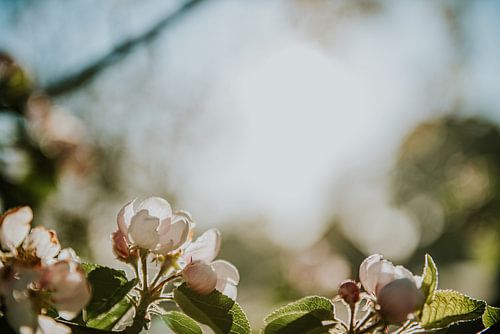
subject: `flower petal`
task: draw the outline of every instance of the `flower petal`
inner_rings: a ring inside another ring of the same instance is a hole
[[[218,279],[222,279],[227,280],[233,283],[234,284],[239,284],[240,278],[239,272],[238,270],[234,265],[227,261],[223,260],[216,260],[211,264],[215,271],[216,271]]]
[[[7,211],[0,219],[0,241],[2,248],[7,249],[14,250],[21,245],[21,244],[26,237],[30,229],[30,224],[33,218],[33,213],[30,207],[26,206],[22,207],[16,208]]]
[[[376,276],[369,274],[369,269],[375,264],[379,263],[383,260],[383,256],[379,254],[373,254],[365,259],[360,265],[359,274],[359,279],[365,290],[369,293],[375,294],[376,280]]]
[[[187,262],[194,261],[192,262],[201,261],[207,263],[211,263],[219,253],[221,240],[220,233],[217,229],[210,229],[205,232],[193,242],[185,249],[184,256],[187,260]]]
[[[217,280],[216,290],[222,293],[228,297],[234,300],[236,300],[237,296],[237,286],[227,281],[223,281]]]
[[[217,280],[216,289],[222,293],[235,300],[237,296],[237,286],[240,280],[240,276],[238,271],[236,267],[232,264],[226,261],[222,260],[216,260],[211,265],[215,271],[217,276]]]
[[[172,224],[168,232],[163,235],[160,235],[159,242],[159,249],[155,252],[159,254],[167,254],[167,253],[177,249],[185,243],[187,239],[189,232],[189,225],[185,220],[181,220]]]
[[[54,306],[59,312],[60,316],[66,320],[70,320],[76,316],[90,300],[90,289],[82,269],[75,263],[71,261],[61,261],[47,267],[40,281],[43,288],[51,292],[51,300]]]
[[[32,253],[42,260],[45,263],[56,257],[60,251],[61,247],[60,245],[55,231],[47,229],[41,226],[33,228],[23,244],[23,248],[28,252]]]
[[[191,263],[183,270],[182,274],[187,286],[194,291],[200,294],[204,295],[208,294],[214,290],[216,286],[217,282],[217,277],[216,273],[213,268],[209,265],[201,262],[194,262],[196,263]]]
[[[150,216],[156,217],[161,221],[172,216],[172,209],[169,203],[165,200],[159,197],[150,197],[145,200],[139,205],[138,210],[147,210]]]
[[[132,244],[140,247],[144,249],[148,249],[152,250],[156,248],[159,240],[159,236],[157,230],[160,223],[159,219],[148,214],[148,210],[141,210],[133,217],[128,231],[128,237]]]
[[[118,227],[122,233],[126,236],[128,235],[128,229],[130,225],[132,217],[133,217],[135,213],[134,209],[135,199],[134,199],[123,206],[119,212],[117,216],[117,223]]]
[[[80,263],[80,259],[76,253],[72,248],[65,248],[61,250],[57,257],[58,260],[71,260],[75,262]]]
[[[52,318],[47,316],[41,315],[38,318],[39,331],[37,331],[37,334],[70,334],[72,333],[70,328],[62,324],[57,322]]]

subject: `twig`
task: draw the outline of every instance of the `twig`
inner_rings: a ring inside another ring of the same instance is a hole
[[[95,61],[87,67],[76,73],[71,74],[66,77],[53,82],[42,88],[49,96],[58,96],[63,95],[90,82],[103,70],[109,66],[119,61],[132,51],[141,45],[145,45],[153,41],[163,29],[177,21],[189,11],[204,0],[191,0],[182,5],[177,11],[161,20],[143,35],[126,40],[119,44],[109,53],[103,56]]]

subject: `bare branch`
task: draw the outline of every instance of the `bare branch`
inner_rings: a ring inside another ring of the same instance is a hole
[[[152,42],[162,30],[177,21],[197,5],[203,2],[203,0],[191,0],[182,5],[177,11],[161,20],[143,35],[126,40],[119,44],[109,53],[98,59],[87,67],[76,73],[71,74],[68,76],[47,85],[43,89],[49,96],[59,96],[68,93],[89,83],[103,70],[121,60],[132,51],[137,48]]]

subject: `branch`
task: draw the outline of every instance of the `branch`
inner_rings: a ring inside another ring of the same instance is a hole
[[[132,51],[138,47],[152,42],[163,29],[174,23],[198,5],[204,0],[190,0],[184,4],[174,13],[161,20],[143,35],[126,40],[116,46],[110,53],[105,55],[77,73],[73,73],[66,77],[49,84],[43,90],[50,96],[56,96],[63,95],[72,91],[89,83],[103,70],[122,59]]]

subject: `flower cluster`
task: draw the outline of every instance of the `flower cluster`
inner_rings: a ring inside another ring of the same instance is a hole
[[[33,218],[32,210],[28,207],[20,207],[9,210],[0,217],[0,297],[5,309],[5,316],[11,327],[22,333],[71,333],[70,329],[45,315],[49,311],[56,311],[61,318],[69,320],[75,317],[90,300],[90,287],[80,266],[75,252],[71,249],[61,249],[56,233],[52,230],[40,226],[31,228],[31,222]]]
[[[111,236],[113,247],[113,251],[117,259],[131,265],[134,269],[140,282],[139,294],[136,298],[136,318],[138,323],[149,318],[149,313],[162,312],[156,305],[159,301],[171,300],[172,296],[167,287],[169,282],[182,281],[192,290],[201,295],[206,295],[216,289],[231,298],[236,299],[239,280],[239,273],[235,266],[224,260],[215,260],[219,252],[221,240],[220,232],[215,229],[210,229],[194,240],[192,239],[195,225],[189,213],[182,211],[174,211],[167,201],[158,197],[151,197],[139,203],[132,201],[126,204],[119,212],[117,218],[117,229]],[[150,272],[156,272],[155,277],[150,277]]]
[[[360,333],[370,332],[378,328],[393,325],[411,324],[416,312],[423,306],[425,298],[420,288],[421,282],[421,277],[413,275],[410,271],[402,266],[394,266],[390,261],[386,260],[379,254],[374,254],[365,259],[361,264],[359,270],[360,284],[352,280],[346,280],[339,286],[338,297],[348,305],[350,312],[350,324],[345,327]],[[364,300],[364,318],[356,323],[355,319],[359,304]],[[362,286],[365,292],[361,292],[360,286]]]

